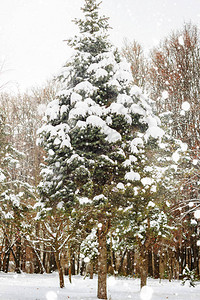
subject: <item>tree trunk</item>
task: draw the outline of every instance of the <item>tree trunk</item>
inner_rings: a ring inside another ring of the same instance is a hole
[[[164,280],[164,273],[165,269],[164,264],[164,258],[162,254],[162,251],[159,258],[159,274],[160,282],[163,278]]]
[[[64,276],[60,261],[59,254],[60,253],[56,251],[54,254],[55,255],[55,259],[57,267],[59,274],[60,288],[63,288],[64,286]]]
[[[3,272],[8,273],[9,266],[10,256],[10,250],[7,252],[6,253],[3,259]]]
[[[15,258],[16,265],[15,272],[19,274],[21,273],[21,266],[20,268],[21,260],[21,239],[19,235],[18,236],[16,242],[16,260]]]
[[[10,256],[11,250],[13,246],[14,245],[11,245],[10,246],[9,241],[7,237],[5,240],[5,249],[3,259],[3,272],[8,273],[9,266]]]
[[[27,248],[27,244],[25,240],[23,240],[23,246],[21,252],[21,270],[24,272],[26,272],[26,256]]]
[[[68,249],[67,253],[68,263],[68,270],[69,282],[72,283],[71,272],[72,271],[71,268],[71,253],[70,244],[68,241]],[[70,228],[69,230],[70,227],[69,226],[69,219],[67,219],[67,230],[69,233]]]
[[[127,275],[133,275],[134,269],[133,271],[134,265],[134,250],[128,250],[127,255],[127,266],[126,271],[127,269]]]
[[[141,288],[146,285],[147,285],[148,269],[148,256],[146,252],[145,251],[142,253],[140,253],[140,270],[141,284]]]
[[[93,262],[90,262],[90,269],[89,267],[90,273],[90,279],[93,279],[94,267]]]
[[[113,251],[112,247],[113,249],[112,238],[112,231],[110,234],[110,259],[111,263],[110,270],[109,271],[111,275],[115,274],[114,269],[114,264],[113,255]]]
[[[155,262],[154,255],[153,246],[152,249],[151,253],[152,263],[152,275],[154,279],[155,277]]]
[[[98,254],[99,252],[98,261],[98,288],[97,297],[100,299],[107,299],[107,256],[106,239],[106,235],[107,235],[103,227],[104,227],[103,225],[101,229],[100,227],[98,230]]]
[[[2,243],[0,247],[1,251],[0,252],[0,271],[2,271],[3,261],[2,262],[3,256],[3,252],[5,239],[3,237],[2,242]]]
[[[37,274],[41,272],[40,263],[39,259],[37,258],[40,257],[41,257],[40,251],[38,250],[34,251],[36,255],[36,256],[34,260],[34,273],[38,273]],[[35,227],[35,232],[36,236],[40,236],[40,226],[39,222],[36,222]],[[40,247],[39,242],[35,243],[34,246],[35,248],[40,249]],[[37,255],[36,253],[37,252]]]
[[[82,277],[84,274],[85,264],[83,258],[81,261],[80,274]]]
[[[77,276],[80,272],[80,245],[79,248],[77,258],[77,269],[76,274]]]
[[[75,255],[74,252],[71,260],[71,273],[72,275],[76,275],[75,261]]]
[[[40,272],[42,274],[46,272],[40,257],[39,252],[38,254],[39,250],[38,252],[35,248],[34,249],[32,245],[29,245],[32,247],[32,251],[35,257],[34,262],[34,273],[38,273]],[[37,264],[38,268],[36,270],[36,266]]]
[[[118,270],[118,274],[120,275],[124,275],[123,272],[123,266],[125,257],[127,252],[127,248],[125,248],[124,252],[121,258],[120,265]]]

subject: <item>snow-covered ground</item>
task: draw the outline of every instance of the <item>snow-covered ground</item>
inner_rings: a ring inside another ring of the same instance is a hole
[[[17,275],[13,273],[5,274],[0,272],[0,300],[65,300],[69,299],[74,300],[97,300],[96,294],[97,282],[97,276],[92,281],[87,277],[84,281],[83,277],[75,276],[72,279],[72,284],[70,284],[67,277],[65,279],[65,283],[66,287],[63,289],[58,289],[58,273],[40,275],[34,274],[23,274]],[[182,286],[180,281],[176,281],[170,282],[164,279],[160,284],[159,280],[148,279],[148,287],[146,291],[144,288],[142,296],[140,293],[140,284],[139,279],[123,278],[118,278],[108,277],[108,300],[127,300],[131,299],[138,300],[200,300],[200,283],[195,288],[187,286]],[[150,296],[153,291],[152,297]]]

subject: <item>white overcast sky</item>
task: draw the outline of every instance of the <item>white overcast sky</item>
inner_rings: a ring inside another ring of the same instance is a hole
[[[4,61],[4,73],[0,77],[0,84],[6,80],[13,80],[12,89],[17,86],[23,89],[42,84],[47,79],[57,72],[70,55],[70,50],[64,40],[74,35],[76,31],[76,25],[70,20],[81,16],[80,8],[83,4],[85,0],[0,0],[0,61]],[[185,21],[191,21],[200,27],[200,0],[103,0],[100,13],[110,17],[111,32],[111,40],[116,46],[121,47],[123,43],[124,38],[131,40],[135,39],[149,49],[173,30],[181,27]]]

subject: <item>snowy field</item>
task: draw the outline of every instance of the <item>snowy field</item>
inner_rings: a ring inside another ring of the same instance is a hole
[[[84,281],[83,277],[75,276],[72,279],[72,284],[70,284],[67,277],[65,279],[66,288],[62,289],[58,289],[58,276],[56,273],[52,274],[36,275],[38,274],[25,274],[17,275],[13,273],[5,274],[0,272],[0,300],[65,300],[69,299],[74,300],[97,300],[96,294],[97,282],[97,276],[92,281],[87,277]],[[159,280],[148,279],[148,288],[141,296],[139,286],[140,284],[139,279],[129,279],[108,277],[108,300],[124,300],[128,299],[141,300],[199,300],[200,298],[200,283],[194,288],[188,286],[182,286],[180,281],[174,281],[170,283],[166,279],[159,283]],[[150,296],[153,291],[152,297]]]

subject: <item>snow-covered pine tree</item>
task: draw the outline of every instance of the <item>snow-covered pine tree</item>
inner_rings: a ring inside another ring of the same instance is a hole
[[[42,171],[43,179],[40,186],[46,204],[50,207],[62,206],[67,210],[71,210],[77,198],[82,203],[93,206],[96,213],[98,241],[98,298],[107,299],[106,283],[107,269],[107,263],[106,238],[113,220],[126,205],[124,191],[134,181],[140,182],[141,178],[136,169],[136,164],[142,168],[142,160],[138,160],[139,156],[144,154],[143,148],[152,140],[156,140],[162,136],[163,132],[159,127],[159,119],[154,116],[148,102],[136,87],[131,86],[131,73],[128,65],[120,56],[118,52],[110,43],[108,39],[108,31],[109,27],[107,18],[99,16],[98,12],[100,4],[95,0],[86,0],[83,9],[84,16],[83,20],[74,20],[80,30],[80,35],[69,40],[69,44],[76,51],[64,67],[59,79],[62,83],[63,88],[59,93],[56,99],[49,104],[46,113],[46,123],[39,131],[39,141],[45,148],[47,152],[46,164]]]

